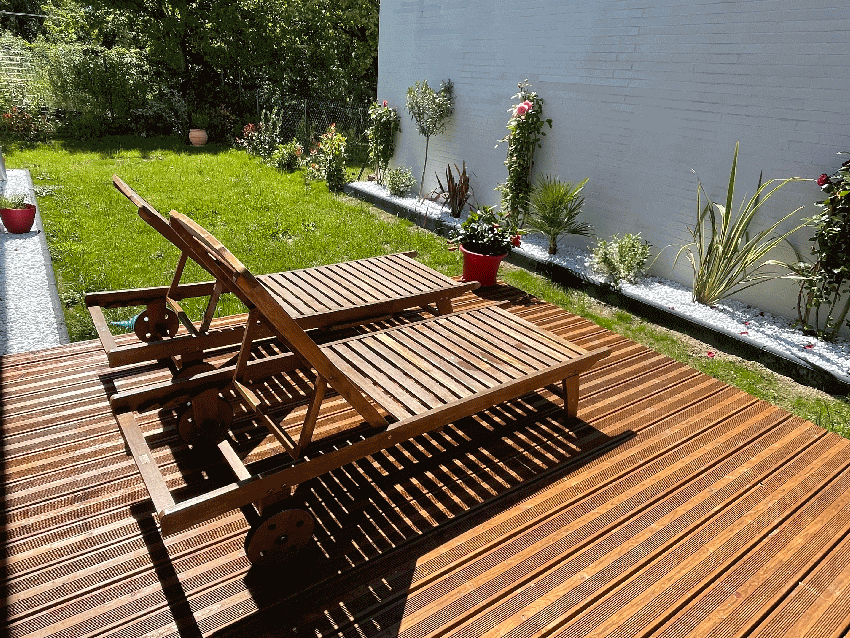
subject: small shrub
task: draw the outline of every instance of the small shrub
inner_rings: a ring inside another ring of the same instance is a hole
[[[91,111],[87,111],[68,118],[63,128],[63,132],[75,140],[86,141],[98,139],[109,134],[109,123],[103,118],[102,114]]]
[[[391,194],[400,197],[406,195],[409,190],[416,182],[415,178],[413,177],[411,169],[406,167],[398,167],[400,168],[388,169],[385,173],[385,186]]]
[[[303,153],[303,148],[299,142],[294,138],[291,142],[283,145],[279,145],[276,151],[272,154],[270,163],[281,171],[292,172],[299,167]]]
[[[369,142],[369,161],[374,167],[376,180],[379,184],[386,185],[384,179],[386,169],[394,154],[395,146],[395,134],[400,131],[400,118],[396,110],[388,105],[386,100],[380,105],[376,102],[369,108],[370,125],[367,131]]]
[[[526,223],[531,230],[546,235],[549,241],[548,253],[552,255],[556,254],[558,237],[563,234],[572,234],[586,236],[592,232],[592,228],[589,224],[576,221],[585,200],[580,194],[589,178],[576,185],[546,176],[538,179],[530,200],[530,214]],[[516,215],[512,213],[512,217],[516,220]]]
[[[206,130],[211,141],[227,144],[233,144],[239,132],[238,119],[224,106],[222,105],[213,110],[209,117],[209,124]]]
[[[426,138],[425,156],[419,194],[421,199],[427,163],[429,141],[431,136],[441,133],[445,128],[448,117],[453,113],[453,84],[450,80],[442,81],[440,91],[435,91],[430,88],[426,80],[421,83],[417,82],[414,86],[408,88],[406,105],[412,119],[416,122],[418,132]]]
[[[0,139],[16,140],[28,144],[33,144],[45,141],[54,131],[53,123],[48,115],[41,113],[26,106],[14,106],[7,112],[2,114],[0,121]]]
[[[143,137],[162,135],[184,135],[188,122],[188,110],[184,99],[177,91],[167,88],[161,88],[148,98],[144,106],[132,111],[133,132]]]
[[[277,149],[280,142],[280,132],[282,125],[282,115],[278,109],[272,109],[271,111],[263,110],[258,124],[250,123],[243,127],[242,138],[236,140],[236,146],[251,154],[268,160]]]
[[[609,243],[600,238],[593,250],[592,267],[595,271],[609,276],[618,287],[621,281],[633,283],[646,272],[646,264],[650,251],[650,244],[642,239],[639,234],[627,234],[620,238],[615,235]]]
[[[345,160],[346,138],[337,132],[335,124],[331,124],[321,138],[317,145],[311,150],[307,165],[309,179],[322,179],[327,182],[329,190],[333,192],[341,192],[346,182],[345,173]]]

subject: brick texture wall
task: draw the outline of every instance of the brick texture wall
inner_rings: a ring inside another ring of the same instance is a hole
[[[668,245],[653,272],[689,284],[691,274],[684,259],[672,270],[673,259],[695,218],[697,184],[694,169],[713,198],[724,199],[735,142],[740,141],[737,201],[754,190],[761,170],[766,179],[790,176],[812,177],[835,170],[842,162],[835,153],[850,149],[850,129],[847,125],[850,100],[850,6],[830,0],[581,0],[385,0],[381,1],[378,99],[387,99],[403,117],[394,164],[409,166],[420,177],[425,145],[404,107],[407,87],[424,78],[435,88],[443,78],[453,79],[457,107],[445,134],[431,139],[426,188],[436,186],[435,171],[444,172],[446,163],[466,161],[479,203],[499,202],[495,186],[505,179],[505,147],[493,148],[503,135],[517,83],[527,78],[545,102],[545,116],[553,118],[534,170],[574,182],[589,176],[583,216],[601,237],[639,231],[656,249]],[[802,205],[801,215],[814,213],[821,192],[812,181],[787,185],[756,220],[761,227]],[[786,281],[762,285],[742,294],[741,299],[792,317],[796,310],[796,286]],[[806,250],[810,233],[798,232],[794,243]],[[590,245],[585,238],[572,238],[567,244]],[[790,249],[774,256],[791,259]]]

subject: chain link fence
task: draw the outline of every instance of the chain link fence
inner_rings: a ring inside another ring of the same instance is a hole
[[[349,164],[364,166],[368,165],[368,140],[366,132],[369,125],[368,108],[355,106],[348,103],[290,97],[281,99],[278,109],[281,125],[279,136],[282,142],[287,142],[295,138],[307,149],[314,144],[331,124],[336,124],[337,132],[346,137],[346,153]]]

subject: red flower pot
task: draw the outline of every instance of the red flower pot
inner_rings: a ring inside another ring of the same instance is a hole
[[[507,253],[494,256],[481,254],[468,251],[461,244],[460,249],[463,255],[463,281],[479,281],[482,286],[491,286],[496,284],[496,276],[501,262],[507,255]]]
[[[36,206],[32,204],[25,204],[25,208],[21,209],[0,209],[0,217],[4,226],[9,233],[20,234],[29,232],[33,226],[36,212]]]

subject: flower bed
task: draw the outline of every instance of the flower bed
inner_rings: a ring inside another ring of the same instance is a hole
[[[726,299],[710,308],[692,301],[690,289],[677,283],[657,276],[649,276],[633,284],[623,283],[615,294],[649,308],[689,322],[700,328],[714,332],[719,338],[732,339],[749,349],[751,355],[780,372],[826,389],[834,387],[836,391],[850,392],[850,341],[841,338],[828,342],[804,335],[801,331],[792,327],[789,319],[776,316],[738,301]],[[606,286],[605,278],[591,271],[591,252],[561,246],[557,255],[548,255],[546,238],[541,235],[525,235],[521,246],[513,251],[509,261],[532,269],[563,270],[564,274],[598,286]],[[454,219],[447,208],[430,201],[420,202],[417,198],[392,196],[380,185],[370,182],[357,182],[348,185],[346,191],[370,201],[382,209],[417,221],[421,225],[444,234],[461,223],[462,219]]]

